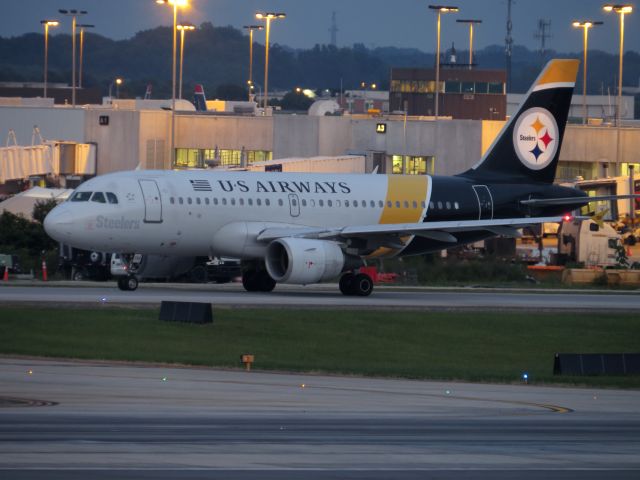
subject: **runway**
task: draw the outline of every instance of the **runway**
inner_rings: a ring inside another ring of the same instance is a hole
[[[204,302],[228,306],[281,307],[366,308],[497,309],[506,309],[612,311],[640,311],[640,292],[619,292],[615,293],[567,290],[560,291],[518,292],[496,289],[477,290],[473,289],[425,289],[377,288],[370,297],[348,297],[341,295],[335,285],[312,285],[307,287],[280,285],[271,293],[248,293],[238,284],[217,285],[155,284],[142,284],[135,292],[125,292],[118,290],[114,283],[84,282],[78,286],[65,283],[59,286],[52,282],[49,286],[4,285],[0,290],[0,303],[26,303],[31,304],[68,303],[93,304],[97,303],[118,304],[138,304],[159,305],[162,300]]]
[[[471,384],[263,373],[101,363],[0,358],[0,479],[117,478],[314,479],[515,478],[640,478],[640,391],[630,391]]]

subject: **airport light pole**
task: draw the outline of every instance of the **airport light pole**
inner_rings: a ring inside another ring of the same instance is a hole
[[[80,29],[80,41],[79,64],[79,79],[78,84],[79,88],[82,88],[83,62],[83,56],[84,34],[84,28],[94,28],[95,26],[91,24],[81,24],[76,26]]]
[[[172,31],[173,35],[172,52],[172,96],[170,145],[170,149],[171,169],[175,162],[175,110],[176,88],[176,61],[177,39],[177,13],[178,7],[185,7],[189,4],[187,0],[156,0],[156,3],[160,5],[170,5],[173,9],[173,22]]]
[[[622,86],[623,64],[624,31],[624,18],[625,14],[630,14],[633,10],[633,6],[628,4],[624,5],[620,4],[607,4],[602,7],[605,12],[613,12],[619,14],[620,24],[619,66],[618,85],[618,98],[616,116],[617,135],[616,150],[616,160],[617,166],[616,170],[620,170],[620,128],[621,120],[622,98]]]
[[[588,35],[589,29],[597,25],[601,25],[604,23],[600,21],[575,21],[571,24],[576,28],[583,28],[583,124],[587,125],[587,118],[588,116],[587,111],[586,102],[587,68]]]
[[[59,22],[56,20],[41,20],[40,24],[41,23],[44,27],[44,88],[43,97],[47,99],[47,88],[48,66],[48,36],[49,28],[58,26]]]
[[[72,9],[68,10],[64,9],[59,9],[59,13],[63,15],[72,17],[72,106],[75,107],[76,105],[76,31],[77,17],[88,14],[87,10],[80,10]]]
[[[179,80],[179,93],[178,98],[182,99],[183,73],[183,61],[184,51],[185,35],[185,31],[191,31],[195,30],[195,26],[189,23],[178,24],[176,28],[180,31],[181,42],[180,40],[180,57]]]
[[[116,86],[116,98],[119,98],[119,88],[122,83],[123,83],[123,79],[119,77],[113,80],[110,84],[109,89],[109,97],[111,101],[112,99],[112,88],[115,83]]]
[[[270,25],[272,20],[287,18],[285,13],[263,12],[259,12],[254,16],[259,20],[264,20],[266,24],[265,56],[264,92],[264,103],[263,103],[265,114],[267,110],[268,104],[268,73],[269,51]]]
[[[472,69],[473,63],[473,43],[474,25],[477,24],[482,23],[482,20],[476,19],[458,19],[457,22],[467,24],[469,25],[469,69]]]
[[[250,44],[249,53],[249,78],[247,82],[249,93],[249,101],[252,101],[253,91],[252,69],[253,61],[253,30],[261,30],[265,28],[260,25],[246,25],[242,28],[249,30],[249,40]]]
[[[459,11],[459,8],[455,6],[429,5],[428,8],[437,12],[437,38],[436,61],[436,71],[435,94],[435,117],[437,121],[439,113],[439,80],[440,60],[441,14],[444,13],[455,13]]]

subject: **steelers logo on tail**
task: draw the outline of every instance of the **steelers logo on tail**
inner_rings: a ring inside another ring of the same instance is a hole
[[[551,163],[556,153],[558,146],[558,126],[552,114],[546,109],[537,107],[526,110],[517,120],[513,132],[513,139],[515,151],[521,162],[528,168],[534,170],[539,170],[544,168]]]

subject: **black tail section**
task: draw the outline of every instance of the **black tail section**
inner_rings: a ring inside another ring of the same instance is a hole
[[[552,183],[554,179],[578,67],[579,60],[556,59],[549,62],[533,84],[518,111],[506,124],[478,164],[461,175],[484,181],[522,181]]]

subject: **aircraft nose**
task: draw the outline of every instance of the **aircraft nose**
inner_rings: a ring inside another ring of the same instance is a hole
[[[72,217],[71,213],[56,206],[45,218],[44,223],[44,228],[47,234],[52,238],[58,241],[64,241],[71,236]]]

